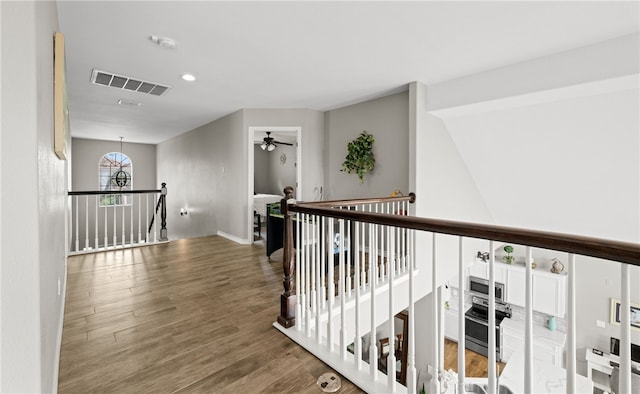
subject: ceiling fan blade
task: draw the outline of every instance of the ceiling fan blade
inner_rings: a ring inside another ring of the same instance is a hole
[[[276,140],[272,141],[273,143],[285,145],[291,146],[295,145],[293,143],[289,143],[278,141],[274,141]]]

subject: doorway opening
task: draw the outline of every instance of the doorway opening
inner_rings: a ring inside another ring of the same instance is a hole
[[[248,127],[248,183],[247,238],[250,243],[263,242],[266,238],[267,204],[278,202],[284,197],[283,189],[287,186],[294,186],[294,195],[298,199],[303,198],[300,194],[302,181],[301,176],[302,172],[301,137],[301,127],[283,127],[273,126]]]

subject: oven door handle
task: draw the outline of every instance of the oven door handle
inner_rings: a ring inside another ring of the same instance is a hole
[[[480,324],[484,325],[488,327],[488,320],[487,322],[477,319],[473,317],[467,316],[464,317],[469,320],[477,323]]]

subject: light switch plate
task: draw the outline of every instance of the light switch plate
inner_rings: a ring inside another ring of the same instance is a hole
[[[596,326],[601,328],[605,328],[605,322],[600,320],[596,320]]]

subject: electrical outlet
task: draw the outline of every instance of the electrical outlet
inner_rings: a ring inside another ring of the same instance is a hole
[[[600,320],[596,320],[596,326],[600,328],[605,328],[605,322]]]

